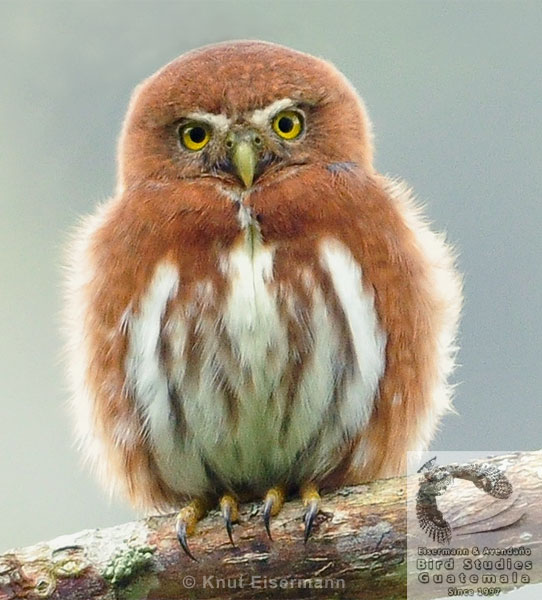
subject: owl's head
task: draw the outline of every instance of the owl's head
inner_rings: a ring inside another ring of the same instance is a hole
[[[134,93],[124,127],[119,149],[120,181],[124,187],[150,181],[168,182],[210,177],[225,187],[247,188],[265,183],[311,164],[356,163],[367,171],[371,169],[372,155],[370,128],[363,104],[346,78],[328,62],[278,45],[263,42],[241,41],[208,46],[185,54],[167,65],[142,83]]]

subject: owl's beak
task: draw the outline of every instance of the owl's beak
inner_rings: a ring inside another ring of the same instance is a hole
[[[258,160],[258,153],[252,142],[246,138],[242,138],[237,141],[234,144],[231,155],[231,159],[238,176],[240,177],[246,188],[250,187],[253,183],[256,167]]]

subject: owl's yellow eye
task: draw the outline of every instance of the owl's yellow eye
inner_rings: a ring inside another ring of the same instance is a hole
[[[279,112],[273,119],[272,124],[273,129],[277,135],[286,140],[292,140],[298,137],[301,133],[303,129],[303,119],[300,113],[292,110]]]
[[[206,124],[198,123],[190,123],[180,128],[180,138],[183,145],[188,149],[192,151],[198,151],[207,145],[211,137],[209,129]]]

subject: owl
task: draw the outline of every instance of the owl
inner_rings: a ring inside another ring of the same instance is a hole
[[[424,472],[420,480],[416,500],[416,513],[420,529],[426,533],[430,539],[441,544],[449,544],[452,536],[452,530],[449,523],[444,517],[437,504],[437,497],[442,496],[453,483],[455,479],[463,479],[471,482],[478,488],[497,499],[507,499],[513,494],[513,487],[506,475],[496,466],[489,463],[469,463],[462,465],[455,463],[444,466],[426,466],[435,461],[436,457],[423,465],[417,473]]]
[[[176,524],[179,541],[190,556],[187,538],[208,510],[219,505],[231,541],[240,501],[262,500],[263,521],[270,536],[270,522],[288,496],[300,494],[304,505],[305,541],[320,508],[320,491],[403,473],[408,451],[424,451],[451,399],[447,379],[454,362],[454,341],[461,301],[461,286],[450,248],[426,224],[406,187],[375,172],[370,125],[364,105],[347,79],[327,61],[268,42],[237,41],[204,47],[180,56],[135,88],[119,140],[117,191],[77,229],[70,251],[66,303],[69,366],[79,441],[85,456],[111,493],[126,495],[136,507],[147,510],[180,509]]]

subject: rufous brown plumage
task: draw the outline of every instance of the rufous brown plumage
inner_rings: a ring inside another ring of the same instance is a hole
[[[120,140],[117,190],[78,230],[71,248],[67,301],[70,364],[79,437],[86,456],[112,493],[121,492],[144,509],[167,509],[192,501],[178,521],[181,539],[219,498],[230,536],[236,500],[265,498],[266,524],[288,494],[301,491],[307,507],[306,525],[309,529],[319,504],[318,490],[399,474],[405,467],[408,451],[425,450],[450,400],[447,378],[453,366],[455,338],[462,287],[444,238],[431,232],[405,186],[374,172],[370,123],[361,100],[346,79],[327,61],[269,43],[246,41],[209,46],[183,55],[140,84],[133,95]]]

